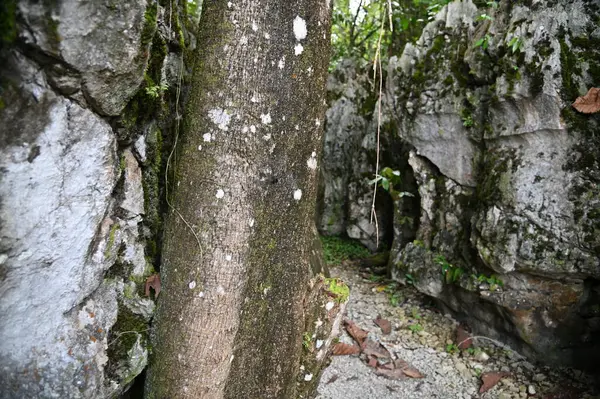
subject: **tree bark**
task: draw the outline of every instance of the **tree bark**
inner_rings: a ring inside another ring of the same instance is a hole
[[[323,280],[314,280],[311,271],[317,179],[325,101],[325,88],[329,54],[330,4],[327,0],[217,0],[206,0],[203,7],[194,74],[173,184],[172,206],[167,218],[161,271],[162,289],[155,318],[153,352],[148,373],[146,394],[148,398],[286,398],[307,397],[302,382],[317,380],[317,372],[303,373],[305,351],[323,354],[302,339],[315,317],[314,289],[323,289]]]

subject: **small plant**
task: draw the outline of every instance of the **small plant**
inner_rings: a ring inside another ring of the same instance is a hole
[[[416,319],[417,320],[421,319],[421,314],[420,316],[419,309],[416,307],[412,307],[411,312],[412,318]]]
[[[493,17],[489,16],[490,15],[484,13],[484,14],[479,15],[476,19],[476,21],[480,21],[485,20],[492,21],[493,19]]]
[[[303,347],[307,350],[309,350],[311,346],[312,340],[311,335],[309,332],[305,332],[303,335]]]
[[[486,283],[490,286],[490,290],[495,291],[499,287],[503,287],[503,282],[497,275],[493,274],[491,276],[487,276],[483,274],[481,274],[477,276],[473,275],[471,277],[475,279],[477,282],[482,283]]]
[[[463,118],[463,126],[468,128],[473,127],[474,123],[474,121],[471,115],[469,115]]]
[[[340,303],[347,302],[349,295],[349,287],[342,281],[336,278],[326,278],[324,282],[328,285],[327,290],[331,294],[335,297],[336,302]]]
[[[469,355],[474,356],[475,356],[482,352],[482,351],[480,348],[476,347],[470,347],[465,350]]]
[[[397,170],[393,170],[388,167],[382,169],[380,174],[376,174],[375,178],[369,181],[369,184],[377,184],[390,194],[394,200],[398,199],[405,196],[415,196],[411,193],[407,192],[401,192],[393,189],[401,184],[401,173]]]
[[[157,98],[164,92],[169,88],[168,84],[165,82],[159,85],[155,85],[147,86],[145,89],[146,94],[151,97],[155,99]]]
[[[388,295],[389,299],[391,305],[395,307],[399,305],[404,299],[404,295],[399,291],[398,291]]]
[[[453,354],[458,352],[459,350],[458,346],[455,344],[447,344],[445,349],[447,353]]]
[[[460,267],[456,267],[449,263],[443,255],[437,255],[433,260],[440,265],[442,269],[442,272],[445,278],[446,283],[450,284],[454,283],[464,274],[464,270]]]
[[[371,274],[368,279],[372,282],[382,282],[386,280],[386,277],[382,275],[379,275]]]
[[[371,255],[370,251],[358,242],[350,239],[333,236],[321,236],[321,239],[325,260],[328,265],[338,265],[347,260],[365,258]]]
[[[485,35],[485,36],[481,38],[476,42],[474,46],[476,47],[480,47],[484,50],[488,50],[487,49],[491,40],[491,36],[488,34]]]
[[[421,324],[417,323],[416,324],[412,324],[408,326],[408,328],[412,333],[417,334],[425,329],[423,327]]]
[[[410,274],[406,274],[405,276],[406,284],[410,285],[414,285],[415,279],[414,281],[414,277]]]
[[[522,49],[523,44],[523,40],[519,37],[515,36],[509,41],[508,45],[511,49],[512,53],[514,54]]]
[[[421,240],[414,240],[413,243],[414,246],[422,248],[425,248],[425,243]]]

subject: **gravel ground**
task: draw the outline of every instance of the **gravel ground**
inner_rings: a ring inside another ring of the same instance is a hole
[[[393,285],[382,291],[386,282],[375,283],[369,279],[369,273],[359,269],[353,263],[347,263],[343,266],[331,270],[332,277],[339,277],[350,286],[351,292],[347,310],[347,318],[369,332],[369,337],[380,342],[392,355],[404,360],[424,374],[426,378],[394,380],[376,375],[373,368],[369,367],[363,359],[365,355],[334,356],[331,364],[323,373],[318,390],[317,399],[455,398],[460,399],[483,398],[516,399],[537,398],[560,399],[579,399],[600,398],[592,390],[593,378],[578,371],[550,369],[533,365],[508,348],[499,347],[486,340],[476,340],[471,350],[460,350],[453,346],[458,322],[448,315],[441,314],[428,304],[428,299],[411,287],[398,287],[397,291]],[[482,373],[498,371],[509,372],[510,376],[501,380],[495,387],[483,394],[479,394]],[[385,336],[373,320],[379,315],[392,323],[392,332]],[[344,332],[340,338],[341,342],[352,344],[354,340]]]

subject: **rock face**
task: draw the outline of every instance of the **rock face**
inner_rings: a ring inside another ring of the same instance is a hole
[[[168,78],[162,64],[169,53],[171,72],[180,75],[173,60],[182,60],[183,33],[178,22],[183,11],[171,7],[172,29],[154,35],[166,9],[145,1],[84,3],[67,0],[55,3],[19,1],[11,20],[16,23],[15,32],[2,32],[0,78],[0,230],[0,398],[47,397],[76,398],[117,397],[147,365],[147,327],[155,304],[143,294],[146,277],[153,273],[159,254],[155,251],[160,215],[159,173],[163,154],[161,130],[170,135],[171,120],[155,112],[160,106],[175,108],[175,89],[172,100],[161,82]],[[14,34],[16,41],[6,41]]]
[[[600,279],[598,220],[599,194],[598,138],[600,116],[579,114],[569,105],[600,80],[600,29],[597,24],[600,8],[596,1],[500,2],[499,8],[481,9],[469,0],[450,3],[426,26],[420,39],[390,61],[388,87],[391,114],[398,124],[400,136],[414,147],[409,162],[415,174],[422,209],[414,243],[396,242],[393,247],[392,266],[394,276],[401,281],[410,273],[416,287],[466,317],[478,332],[507,341],[528,356],[552,363],[596,368],[600,347]]]
[[[378,222],[378,227],[371,219],[371,212],[374,185],[369,182],[374,178],[376,161],[377,137],[377,116],[376,107],[377,99],[372,92],[368,65],[363,68],[357,66],[360,62],[347,59],[339,64],[328,80],[328,94],[331,99],[326,122],[319,205],[318,227],[320,232],[327,235],[347,235],[362,242],[367,247],[373,251],[383,248],[393,240],[393,198],[384,190],[378,187],[375,205]],[[397,170],[406,163],[408,153],[400,140],[387,133],[390,128],[390,123],[382,117],[383,130],[380,135],[380,169],[387,167]]]

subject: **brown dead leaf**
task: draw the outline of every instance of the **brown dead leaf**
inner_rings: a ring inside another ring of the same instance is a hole
[[[155,274],[148,277],[145,284],[145,295],[150,298],[150,288],[154,289],[155,293],[155,298],[157,298],[159,294],[161,289],[161,285],[160,276],[159,274]]]
[[[368,362],[367,361],[367,366],[374,368],[378,366],[378,362],[376,357],[374,356],[370,356]]]
[[[378,358],[385,359],[390,359],[391,355],[387,349],[380,343],[374,340],[370,339],[366,339],[361,346],[362,352],[369,356],[374,356]]]
[[[393,370],[379,368],[374,372],[378,375],[383,376],[390,379],[399,380],[406,379],[407,377],[403,372],[402,370],[398,369],[391,369]]]
[[[459,349],[466,349],[472,346],[473,340],[472,340],[470,332],[467,326],[461,324],[457,327],[456,334],[456,343]]]
[[[344,325],[346,330],[351,337],[360,345],[362,345],[363,341],[367,338],[368,334],[368,332],[359,327],[352,321],[347,319],[345,320],[344,321]]]
[[[388,320],[384,319],[379,315],[378,315],[376,319],[374,321],[375,324],[381,328],[383,334],[386,335],[391,333],[391,328],[392,330],[391,324]]]
[[[492,388],[503,378],[510,376],[510,373],[506,372],[486,372],[481,375],[482,385],[480,388],[479,393],[484,393]]]
[[[423,378],[426,376],[425,375],[402,359],[397,358],[394,362],[395,368],[402,371],[403,374],[411,378]]]
[[[343,343],[336,343],[333,348],[332,354],[335,355],[348,355],[359,354],[361,351],[360,347],[356,345],[352,345]]]
[[[600,88],[590,88],[588,92],[583,96],[578,97],[572,105],[579,112],[588,114],[600,112]]]

